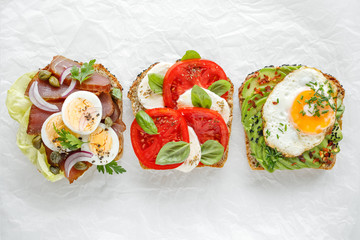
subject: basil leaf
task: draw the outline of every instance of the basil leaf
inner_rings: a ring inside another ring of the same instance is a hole
[[[164,76],[160,75],[161,74],[150,73],[149,75],[148,73],[149,85],[150,87],[153,92],[156,93],[162,94],[163,92],[163,86]]]
[[[190,153],[190,143],[184,142],[185,141],[180,141],[178,142],[169,142],[162,147],[157,156],[156,160],[156,164],[161,165],[166,165],[171,164],[180,163],[186,160]]]
[[[187,50],[185,54],[181,59],[181,61],[192,59],[200,59],[201,57],[196,51],[192,50],[188,50],[188,52]]]
[[[117,99],[121,100],[122,96],[122,93],[120,89],[118,88],[113,88],[111,91],[111,93],[112,97]]]
[[[149,134],[153,135],[158,134],[158,130],[153,120],[146,112],[141,110],[141,111],[138,112],[135,117],[137,122],[144,131]]]
[[[207,92],[197,85],[194,85],[191,91],[191,98],[193,106],[198,107],[206,108],[210,109],[211,105],[212,105],[212,101],[210,97],[207,93],[205,93]]]
[[[220,161],[222,158],[224,152],[224,148],[218,141],[214,140],[209,140],[202,144],[201,147],[201,157],[200,161],[205,165],[212,165]]]
[[[231,87],[231,83],[225,80],[218,80],[209,86],[208,89],[209,90],[220,96],[224,95],[227,91],[229,91]]]

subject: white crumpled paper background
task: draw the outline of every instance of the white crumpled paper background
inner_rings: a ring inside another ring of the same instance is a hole
[[[0,158],[0,239],[245,239],[360,239],[360,208],[359,118],[360,8],[360,1],[249,1],[88,1],[25,1],[0,0]],[[246,159],[243,129],[241,123],[237,92],[234,96],[234,116],[228,161],[223,169],[200,168],[188,174],[174,171],[146,171],[141,169],[130,145],[129,129],[133,118],[127,92],[136,75],[156,61],[175,61],[189,49],[195,49],[205,58],[218,62],[232,80],[237,90],[247,74],[267,65],[302,64],[315,67],[338,78],[346,90],[346,109],[343,120],[344,139],[334,169],[330,171],[313,170],[286,171],[271,173],[250,170]],[[127,169],[127,173],[119,176],[103,175],[94,170],[87,172],[83,178],[71,185],[65,180],[54,183],[48,182],[22,154],[15,143],[18,124],[9,117],[5,104],[6,92],[13,82],[24,73],[44,67],[57,53],[83,62],[95,58],[117,76],[124,88],[124,121],[128,127],[125,133],[125,149],[121,164]]]

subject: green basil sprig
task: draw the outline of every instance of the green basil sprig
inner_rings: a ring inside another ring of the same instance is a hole
[[[222,158],[224,152],[224,148],[218,141],[214,140],[209,140],[202,144],[201,147],[201,157],[200,161],[205,165],[212,165],[220,161]]]
[[[113,98],[121,100],[122,96],[122,93],[120,89],[118,88],[113,88],[111,91],[111,95]]]
[[[158,130],[153,120],[145,111],[142,110],[138,112],[135,117],[137,122],[144,131],[149,134],[153,135],[158,134]]]
[[[221,96],[226,93],[226,92],[230,90],[231,86],[231,83],[225,80],[218,80],[209,86],[208,89],[209,90],[220,96]]]
[[[188,52],[187,50],[185,54],[181,59],[181,61],[192,59],[200,59],[201,57],[196,51],[192,50],[188,50]]]
[[[149,75],[148,73],[149,85],[151,89],[154,93],[162,94],[163,92],[163,86],[164,76],[160,75],[161,74],[150,73]]]
[[[193,106],[198,107],[206,108],[210,109],[212,104],[212,101],[210,97],[206,92],[206,91],[197,85],[194,85],[191,91],[191,98]]]
[[[184,142],[185,141],[180,141],[178,142],[169,142],[162,147],[157,156],[156,160],[156,164],[161,165],[166,165],[171,164],[180,163],[186,160],[190,153],[190,143]]]

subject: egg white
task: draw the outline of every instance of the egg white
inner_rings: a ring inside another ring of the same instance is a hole
[[[46,127],[49,121],[53,118],[57,116],[61,115],[61,112],[59,112],[51,115],[46,119],[42,126],[41,131],[41,135],[42,141],[47,147],[53,151],[64,152],[68,152],[71,150],[60,148],[59,148],[51,141],[54,139],[50,139],[46,130]]]
[[[119,151],[119,141],[118,137],[116,133],[111,127],[107,128],[105,124],[101,123],[100,123],[98,127],[104,129],[109,129],[107,130],[112,140],[112,145],[110,151],[109,156],[104,156],[101,160],[99,157],[96,153],[97,152],[92,152],[90,149],[89,143],[84,143],[81,148],[82,151],[88,151],[93,153],[94,154],[89,161],[91,163],[97,165],[105,165],[115,159]],[[90,135],[83,135],[82,138],[84,142],[88,142]]]
[[[65,100],[62,107],[62,117],[65,125],[72,131],[79,134],[84,135],[89,134],[96,130],[101,120],[102,114],[102,106],[101,102],[97,96],[93,93],[86,91],[78,91],[69,95]],[[89,131],[81,130],[77,127],[72,126],[67,119],[72,117],[68,115],[68,111],[67,113],[68,106],[71,101],[77,98],[82,98],[87,100],[93,104],[99,116],[94,119],[96,120],[93,125]]]
[[[264,127],[263,132],[267,145],[278,150],[286,157],[293,157],[301,155],[305,151],[310,149],[316,146],[322,142],[326,133],[326,128],[320,134],[307,134],[297,130],[293,125],[290,114],[291,107],[297,96],[303,91],[311,89],[307,85],[310,81],[318,83],[318,87],[321,83],[326,93],[329,90],[324,75],[319,71],[315,69],[306,67],[303,67],[287,75],[284,80],[276,85],[264,104],[262,112],[264,123]],[[287,125],[287,129],[285,132],[285,125]],[[278,101],[278,104],[272,104]]]

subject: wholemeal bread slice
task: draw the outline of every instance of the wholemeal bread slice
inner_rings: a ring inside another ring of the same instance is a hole
[[[117,155],[114,160],[117,161],[122,157],[123,153],[123,145],[124,147],[123,140],[123,131],[125,131],[126,127],[122,120],[123,114],[123,97],[121,93],[121,99],[113,99],[114,103],[118,105],[120,112],[117,122],[119,124],[123,127],[121,131],[117,131],[117,133],[119,140],[119,151]],[[122,86],[114,75],[107,70],[109,69],[105,68],[102,64],[94,64],[94,68],[96,72],[105,76],[107,76],[110,81],[112,88],[119,88],[122,94],[123,89]]]
[[[259,163],[254,156],[251,155],[251,150],[249,141],[249,137],[244,129],[245,135],[245,140],[247,157],[249,165],[252,170],[264,170],[264,169]],[[342,101],[345,95],[345,90],[338,80],[334,77],[328,74],[323,73],[326,79],[332,82],[333,86],[336,86],[337,95]],[[244,100],[244,98],[242,95],[243,89],[245,85],[246,82],[251,78],[258,76],[261,69],[259,69],[259,70],[252,73],[247,76],[242,84],[238,90],[238,96],[240,104],[240,110],[242,109],[242,105]],[[323,169],[328,170],[332,169],[336,161],[336,154],[333,161],[329,164],[324,163],[317,169]],[[337,122],[339,122],[340,127],[342,127],[342,121],[341,119]]]
[[[132,108],[134,116],[137,112],[141,110],[146,110],[142,104],[140,103],[139,98],[137,94],[138,87],[142,80],[146,75],[158,62],[157,62],[151,65],[150,66],[137,76],[137,77],[130,88],[128,93],[128,97],[131,101]],[[230,110],[230,116],[227,125],[229,132],[229,137],[231,133],[231,128],[233,116],[233,99],[234,87],[229,78],[228,80],[230,81],[231,85],[228,95],[227,103],[229,104]],[[227,159],[229,147],[229,143],[228,145],[224,152],[222,159],[218,162],[215,164],[207,166],[209,167],[214,167],[219,168],[223,167]],[[147,169],[147,167],[143,165],[139,162],[142,168]],[[196,167],[206,167],[206,165],[199,165]]]

